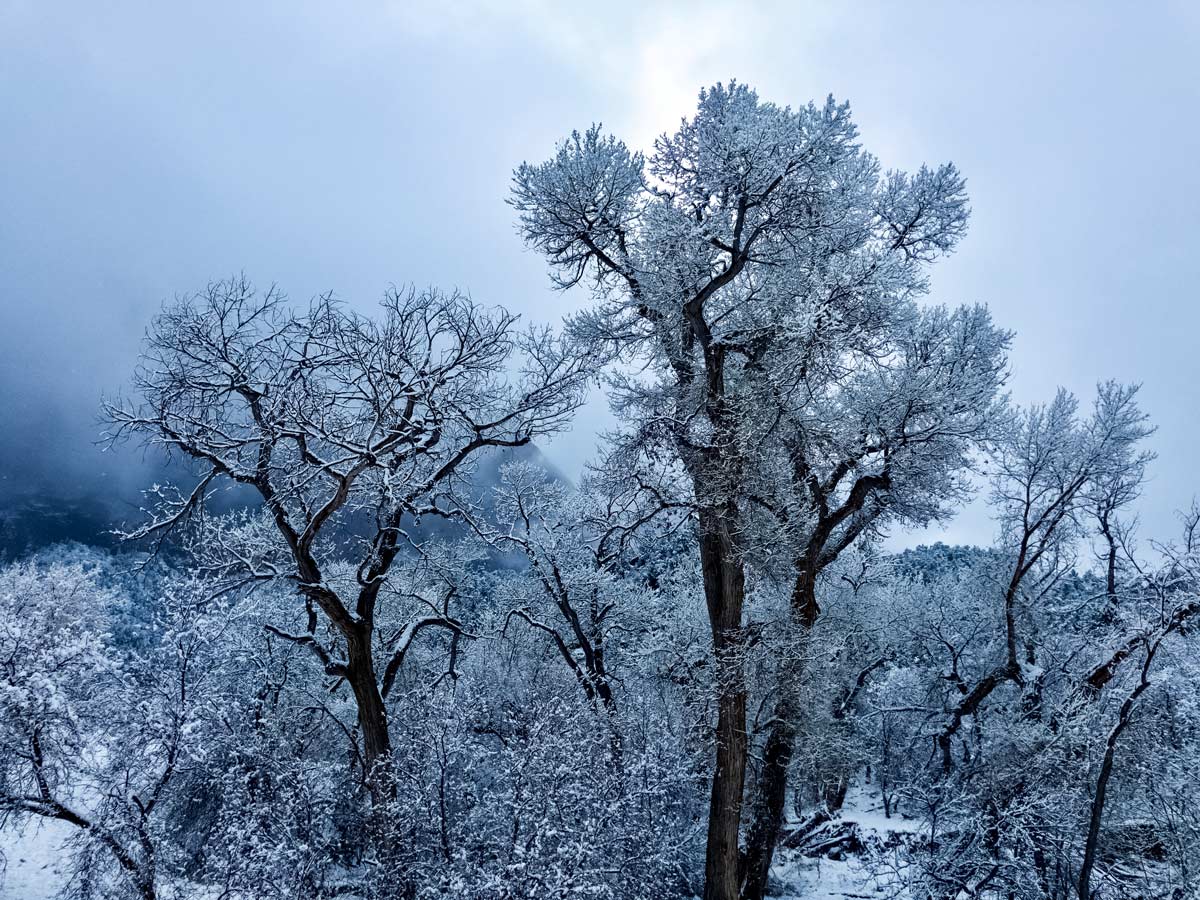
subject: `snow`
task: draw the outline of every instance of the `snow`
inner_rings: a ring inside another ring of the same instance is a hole
[[[885,874],[887,866],[872,868],[866,855],[837,859],[804,856],[801,852],[780,848],[772,872],[772,881],[780,900],[870,900],[874,898],[897,900],[908,896],[901,885]],[[874,785],[855,784],[847,792],[843,807],[834,821],[857,826],[860,837],[868,847],[882,847],[891,843],[889,835],[910,835],[920,833],[924,823],[894,813],[891,817],[884,816],[882,801]]]
[[[865,857],[853,856],[846,859],[814,858],[780,848],[772,874],[772,883],[780,900],[864,900],[905,897],[894,885],[883,884]],[[0,880],[0,900],[51,900],[65,883],[67,857],[61,845],[71,832],[70,825],[51,821],[31,824],[23,829],[0,830],[0,851],[7,860],[7,868]],[[898,815],[884,816],[877,787],[859,783],[848,790],[838,821],[857,825],[865,843],[879,845],[886,843],[888,834],[917,834],[923,827],[921,822]]]
[[[61,848],[63,842],[70,834],[72,826],[57,822],[32,823],[23,829],[0,829],[0,853],[4,858],[6,865],[0,876],[0,900],[51,900],[66,882],[65,866],[67,859]]]
[[[856,785],[848,790],[840,817],[840,821],[858,824],[864,833],[874,832],[882,836],[889,833],[898,834],[918,834],[923,828],[922,822],[901,816],[893,812],[892,817],[885,816],[881,799],[877,790],[864,785]]]
[[[880,896],[869,875],[861,871],[859,864],[846,860],[813,859],[796,856],[773,869],[773,875],[783,886],[787,893],[781,896],[790,900],[836,900]]]

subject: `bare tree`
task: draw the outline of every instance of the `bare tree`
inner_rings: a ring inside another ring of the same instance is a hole
[[[513,314],[482,308],[460,294],[392,290],[384,299],[379,319],[365,318],[325,295],[305,310],[292,309],[275,288],[258,294],[244,278],[233,278],[171,304],[153,321],[134,383],[141,402],[107,404],[113,439],[134,435],[192,460],[199,478],[190,492],[159,488],[152,519],[129,534],[134,538],[160,536],[202,513],[206,499],[221,480],[252,489],[261,503],[267,528],[232,531],[209,549],[237,585],[280,579],[291,581],[305,601],[307,628],[295,635],[275,628],[276,635],[309,647],[330,675],[349,684],[356,702],[367,775],[377,798],[391,789],[379,770],[392,748],[380,668],[394,677],[394,665],[377,661],[376,607],[397,557],[415,542],[408,525],[423,516],[454,516],[464,509],[462,486],[473,456],[490,447],[516,447],[563,427],[582,399],[590,362],[544,331],[517,331]],[[450,615],[435,615],[415,623],[391,659],[396,661],[422,627],[460,628]],[[347,585],[328,576],[331,563],[348,553],[354,556],[354,579]],[[330,624],[331,641],[318,634],[318,613]],[[366,535],[344,547],[342,539],[356,532]],[[509,366],[520,366],[516,379],[504,377]]]
[[[602,485],[588,477],[578,491],[525,462],[505,465],[496,491],[496,523],[478,522],[477,533],[489,546],[504,552],[518,552],[528,567],[527,572],[508,575],[496,589],[507,608],[504,630],[517,620],[548,637],[589,701],[597,701],[612,718],[618,706],[607,649],[609,634],[616,628],[629,628],[618,621],[636,598],[625,598],[629,588],[619,579],[654,519],[669,519],[665,527],[676,528],[690,508],[666,497],[636,478],[612,479]]]
[[[1089,512],[1095,523],[1100,545],[1098,556],[1104,571],[1106,596],[1105,619],[1110,621],[1115,617],[1119,603],[1118,586],[1122,554],[1128,555],[1131,550],[1135,522],[1124,520],[1123,513],[1139,496],[1147,467],[1156,455],[1146,450],[1131,460],[1129,465],[1099,477],[1088,490]]]
[[[1196,556],[1195,536],[1200,525],[1200,509],[1194,503],[1182,516],[1183,538],[1181,545],[1161,546],[1166,563],[1157,571],[1148,570],[1131,559],[1153,612],[1133,633],[1122,640],[1089,670],[1081,686],[1081,695],[1087,700],[1096,701],[1104,689],[1110,686],[1125,663],[1140,656],[1140,665],[1135,666],[1136,675],[1118,706],[1116,720],[1105,736],[1103,753],[1090,799],[1083,855],[1076,884],[1079,900],[1092,900],[1092,879],[1098,857],[1109,784],[1113,776],[1118,742],[1132,723],[1139,699],[1155,684],[1151,676],[1158,653],[1172,636],[1186,632],[1190,620],[1200,612],[1200,567]],[[1100,511],[1108,509],[1123,496],[1136,495],[1140,480],[1128,478],[1106,485],[1098,500]],[[1111,601],[1115,593],[1108,588],[1105,599]],[[1111,574],[1105,584],[1112,585]]]
[[[1022,411],[1006,434],[999,437],[994,457],[993,500],[999,511],[1002,547],[1012,564],[1000,591],[1004,626],[1003,657],[969,688],[949,711],[949,718],[936,736],[945,771],[952,767],[951,742],[966,717],[974,715],[995,690],[1007,682],[1037,692],[1035,647],[1031,641],[1022,642],[1020,632],[1021,608],[1045,593],[1072,564],[1071,545],[1080,535],[1080,518],[1088,511],[1088,489],[1095,485],[1129,480],[1143,473],[1147,456],[1137,450],[1137,444],[1152,432],[1136,402],[1137,387],[1108,382],[1100,385],[1092,416],[1081,423],[1077,417],[1077,401],[1067,392],[1061,390],[1051,404]]]

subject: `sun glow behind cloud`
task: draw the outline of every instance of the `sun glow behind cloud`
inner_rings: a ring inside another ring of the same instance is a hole
[[[893,4],[685,3],[570,5],[549,2],[213,3],[201,5],[0,2],[0,107],[14,126],[0,145],[0,267],[7,275],[0,335],[0,463],[47,460],[46,472],[64,483],[61,455],[79,459],[70,476],[81,484],[94,477],[93,418],[100,387],[116,389],[131,364],[143,325],[160,300],[241,268],[259,282],[279,281],[297,301],[328,289],[367,309],[391,280],[456,287],[550,323],[586,298],[551,294],[540,259],[522,251],[505,198],[514,165],[548,156],[556,140],[595,121],[640,151],[693,110],[700,87],[735,77],[776,103],[797,105],[832,94],[851,101],[864,143],[889,168],[953,160],[967,176],[974,214],[963,248],[933,272],[934,302],[989,302],[998,322],[1015,330],[1013,395],[1022,403],[1046,399],[1060,383],[1086,397],[1101,377],[1143,381],[1160,453],[1145,499],[1149,531],[1166,534],[1193,484],[1196,307],[1189,260],[1197,239],[1191,200],[1200,192],[1191,109],[1200,107],[1200,5],[1164,3],[1156,12],[1091,4],[976,6],[933,2],[914,10]],[[599,401],[554,452],[585,457],[606,421]],[[962,537],[988,540],[987,526]]]

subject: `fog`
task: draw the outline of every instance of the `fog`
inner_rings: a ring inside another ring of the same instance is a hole
[[[989,303],[999,323],[1016,331],[1011,388],[1018,401],[1049,399],[1060,383],[1087,397],[1099,378],[1143,381],[1142,402],[1160,429],[1153,443],[1159,455],[1141,506],[1144,532],[1164,537],[1195,489],[1197,333],[1194,274],[1197,239],[1200,13],[1194,5],[1007,4],[989,11],[952,4],[855,6],[676,4],[563,8],[558,4],[206,4],[200,5],[0,2],[0,431],[0,508],[10,514],[34,501],[55,524],[37,538],[90,535],[136,509],[137,489],[154,476],[157,462],[129,449],[105,453],[97,446],[99,398],[122,391],[148,320],[163,300],[241,270],[261,285],[277,283],[297,301],[329,289],[365,311],[391,283],[455,287],[550,323],[585,299],[552,293],[539,258],[522,250],[505,197],[514,165],[548,156],[558,138],[595,120],[641,148],[691,110],[699,87],[735,76],[775,102],[798,104],[830,94],[850,100],[866,146],[889,167],[953,160],[968,177],[973,209],[971,232],[955,257],[935,269],[933,301]],[[543,449],[553,464],[574,475],[611,419],[597,398],[570,432]],[[896,539],[987,542],[992,526],[977,507],[944,530]]]

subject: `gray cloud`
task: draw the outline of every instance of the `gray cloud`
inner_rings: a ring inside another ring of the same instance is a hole
[[[511,168],[523,159],[543,158],[564,132],[596,120],[641,146],[688,111],[698,86],[737,75],[777,102],[799,103],[832,92],[853,102],[866,145],[892,166],[953,159],[969,177],[975,218],[962,250],[935,273],[935,300],[989,302],[999,322],[1016,330],[1013,389],[1019,401],[1048,398],[1060,382],[1084,395],[1105,376],[1145,382],[1144,401],[1159,426],[1157,463],[1143,505],[1146,530],[1163,535],[1197,486],[1191,459],[1200,434],[1195,415],[1197,305],[1191,265],[1200,231],[1196,220],[1200,21],[1193,5],[1007,5],[989,10],[958,5],[859,5],[841,12],[796,4],[753,4],[733,17],[727,4],[614,5],[574,13],[554,4],[380,4],[355,8],[323,4],[53,4],[0,1],[0,275],[0,500],[34,484],[50,496],[130,499],[148,471],[137,455],[103,456],[92,445],[99,394],[121,388],[147,320],[163,299],[241,269],[261,283],[277,281],[297,300],[328,289],[365,308],[393,281],[457,286],[541,321],[553,321],[582,299],[551,294],[539,260],[521,249],[505,199]],[[608,415],[598,400],[547,455],[574,473]],[[947,532],[949,539],[988,540],[987,516],[975,509]]]

